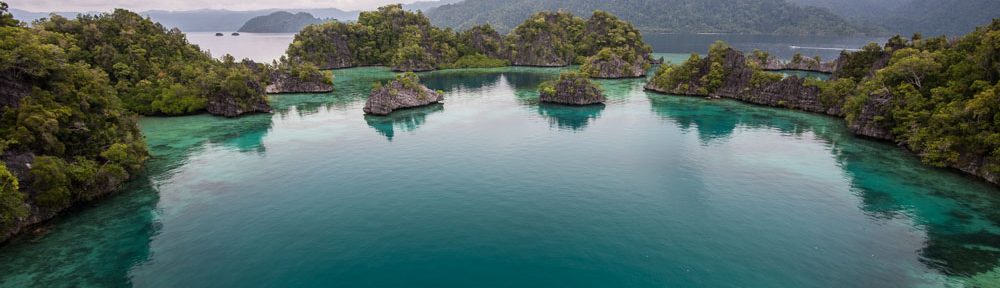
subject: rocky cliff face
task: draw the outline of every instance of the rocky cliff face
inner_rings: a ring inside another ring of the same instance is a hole
[[[509,52],[504,49],[504,39],[502,35],[488,26],[476,26],[467,31],[462,34],[465,39],[466,43],[478,52],[489,57],[499,59],[509,59],[510,57]]]
[[[422,85],[419,84],[419,79],[413,74],[405,74],[400,76],[395,80],[382,87],[380,87],[372,91],[363,109],[364,113],[378,115],[387,115],[398,109],[417,107],[439,102],[443,100],[443,95]]]
[[[214,115],[229,117],[236,117],[244,114],[253,113],[268,113],[272,111],[271,107],[268,105],[265,90],[257,81],[248,80],[246,84],[254,90],[253,95],[234,95],[224,92],[219,93],[210,96],[206,107],[206,111]]]
[[[545,32],[530,38],[520,38],[512,43],[516,47],[516,51],[511,53],[510,58],[511,65],[520,66],[553,67],[561,67],[571,65],[573,57],[568,56],[560,51],[549,43],[556,41],[554,35]]]
[[[323,55],[322,63],[317,63],[321,69],[336,69],[354,67],[356,65],[353,59],[354,57],[349,45],[349,40],[348,35],[340,33],[335,33],[330,35],[328,44],[332,47],[334,52]]]
[[[27,216],[23,218],[17,219],[12,224],[5,227],[0,227],[0,244],[14,236],[28,231],[31,227],[49,220],[55,217],[61,212],[76,204],[71,203],[64,206],[41,208],[31,201],[24,203],[27,207]],[[20,189],[30,197],[37,193],[30,185],[33,180],[30,174],[36,155],[30,152],[18,152],[8,151],[0,154],[0,165],[5,165],[8,170],[18,179]],[[120,186],[127,179],[95,179],[95,183],[89,196],[96,198],[104,197],[120,190]]]
[[[392,66],[392,71],[399,72],[421,72],[432,71],[436,69],[433,63],[430,63],[430,61],[419,59],[407,59],[403,61]]]
[[[17,107],[19,104],[19,100],[31,94],[31,84],[17,78],[14,72],[10,71],[0,72],[0,107],[8,106]]]
[[[571,35],[564,26],[571,25],[584,26],[584,21],[566,12],[554,13],[541,12],[530,19],[510,33],[507,38],[507,42],[512,48],[509,61],[516,66],[559,67],[570,65],[576,56],[572,43],[579,39],[573,39],[580,35]]]
[[[607,57],[594,56],[589,58],[583,69],[590,77],[595,78],[607,79],[628,78],[633,78],[644,77],[649,66],[649,62],[645,57],[641,57],[634,63],[630,63],[624,59],[616,52]]]
[[[794,76],[775,81],[754,84],[753,79],[755,71],[747,64],[747,60],[742,53],[731,48],[726,51],[724,58],[723,67],[728,72],[720,88],[708,95],[702,93],[704,84],[699,79],[709,74],[711,62],[708,58],[702,59],[699,65],[699,69],[695,76],[676,87],[659,87],[652,81],[646,84],[646,89],[663,93],[700,96],[723,97],[761,105],[776,107],[783,107],[812,112],[833,115],[841,115],[839,104],[828,108],[821,102],[818,88],[804,85],[805,80]]]
[[[888,93],[871,94],[862,107],[860,113],[851,122],[849,126],[850,130],[855,134],[871,138],[892,141],[894,138],[886,124],[881,121],[890,112],[891,106],[892,95]]]
[[[730,49],[726,53],[723,65],[727,73],[722,86],[707,96],[701,78],[709,74],[711,62],[708,58],[700,60],[697,72],[688,80],[678,84],[674,87],[660,87],[653,80],[646,84],[645,89],[662,93],[699,96],[724,97],[751,103],[777,107],[782,107],[843,117],[845,113],[839,103],[829,107],[820,102],[819,88],[805,85],[803,78],[791,77],[758,85],[753,84],[753,69],[746,64],[746,58],[738,51]],[[870,94],[854,119],[850,119],[849,129],[855,134],[869,138],[895,142],[901,146],[906,147],[907,143],[899,143],[890,130],[890,123],[886,123],[893,104],[893,95],[886,93]],[[950,167],[982,178],[991,183],[1000,184],[1000,175],[987,169],[1000,163],[990,163],[989,157],[975,153],[963,153],[955,164]],[[875,71],[885,67],[891,58],[893,48],[869,58],[866,63],[852,62],[850,55],[839,58],[834,70],[834,77],[841,73],[846,73],[874,75]],[[837,70],[849,64],[854,68],[855,72]],[[760,67],[766,67],[772,64],[765,64]]]
[[[281,71],[272,71],[270,74],[271,84],[265,88],[267,94],[298,93],[324,93],[333,91],[334,89],[333,85],[324,83],[322,78],[316,79],[302,79],[300,78]],[[321,78],[326,76],[321,74]]]
[[[574,74],[565,74],[561,75],[559,80],[541,85],[539,101],[543,102],[573,105],[588,105],[602,103],[606,100],[599,87],[594,83],[582,75]]]
[[[813,58],[808,58],[804,57],[800,59],[794,59],[791,61],[785,62],[773,57],[769,57],[763,61],[751,58],[758,63],[763,70],[772,71],[791,70],[807,71],[825,73],[833,73],[837,70],[839,62],[835,61],[831,62],[821,62]]]

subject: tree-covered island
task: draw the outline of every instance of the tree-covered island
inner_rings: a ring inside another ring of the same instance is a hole
[[[671,94],[708,96],[730,98],[751,103],[827,114],[845,118],[851,130],[857,135],[891,141],[919,155],[926,164],[957,169],[995,183],[1000,183],[1000,69],[1000,20],[994,20],[991,24],[978,28],[973,32],[953,40],[944,37],[924,38],[918,34],[908,40],[898,36],[892,38],[883,46],[871,43],[858,52],[843,52],[831,66],[832,76],[828,81],[790,77],[784,78],[779,74],[764,71],[768,58],[765,53],[757,52],[747,56],[723,43],[714,44],[705,58],[695,55],[680,65],[662,65],[646,86],[648,90]]]
[[[305,27],[296,37],[286,53],[289,59],[312,63],[323,69],[331,69],[378,65],[389,66],[396,71],[427,71],[439,69],[495,67],[512,65],[519,66],[559,67],[575,64],[587,64],[590,77],[617,78],[642,76],[649,67],[651,47],[643,42],[641,33],[629,23],[606,12],[596,11],[586,20],[567,12],[537,12],[507,35],[501,35],[489,25],[477,26],[462,32],[434,27],[422,13],[406,11],[399,4],[380,7],[377,11],[362,12],[357,21],[348,23],[334,21]]]
[[[14,19],[7,11],[7,3],[0,3],[0,148],[0,223],[0,242],[30,226],[48,219],[76,203],[97,198],[121,189],[124,182],[143,169],[148,152],[137,123],[139,115],[185,115],[205,112],[230,117],[272,110],[267,102],[266,87],[274,86],[271,92],[278,93],[303,87],[301,83],[312,83],[311,89],[330,91],[333,80],[312,65],[284,60],[267,65],[237,60],[227,55],[219,61],[188,42],[178,29],[168,29],[135,13],[119,9],[111,13],[81,16],[72,20],[54,14],[49,18],[34,22],[31,27]]]

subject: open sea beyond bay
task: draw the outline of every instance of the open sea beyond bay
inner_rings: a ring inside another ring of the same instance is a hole
[[[142,119],[141,125],[152,154],[147,171],[116,196],[88,204],[42,226],[47,233],[27,233],[0,248],[0,287],[126,286],[155,287],[934,287],[1000,283],[1000,272],[1000,189],[954,171],[926,167],[913,155],[893,145],[854,137],[839,118],[733,102],[643,92],[644,79],[599,80],[609,101],[602,105],[574,107],[537,103],[537,86],[565,69],[519,68],[448,70],[420,74],[424,84],[446,92],[443,104],[399,111],[387,117],[365,116],[361,110],[373,83],[394,77],[387,68],[368,67],[335,71],[335,93],[270,95],[275,112],[230,119],[205,115]],[[686,59],[685,54],[659,54],[669,59]]]

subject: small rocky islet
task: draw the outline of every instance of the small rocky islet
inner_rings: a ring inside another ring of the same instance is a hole
[[[600,104],[604,102],[605,98],[600,87],[590,79],[583,74],[578,72],[564,72],[556,79],[542,83],[539,87],[539,101],[541,102],[562,104],[567,105],[587,105]]]
[[[430,89],[420,83],[420,78],[414,73],[408,72],[397,75],[395,79],[384,85],[377,82],[366,102],[363,110],[366,114],[377,115],[387,115],[398,109],[413,108],[437,103],[443,100],[443,92]]]

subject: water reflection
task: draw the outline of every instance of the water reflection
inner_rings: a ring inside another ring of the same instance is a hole
[[[825,121],[820,117],[799,112],[759,107],[727,100],[710,100],[680,96],[649,94],[653,112],[686,131],[694,130],[705,144],[726,140],[738,129],[769,129],[793,137],[809,135],[827,144],[839,165],[848,177],[853,191],[861,200],[859,208],[871,216],[872,221],[910,221],[927,236],[919,253],[925,266],[951,276],[971,277],[996,270],[1000,262],[1000,195],[997,188],[980,181],[968,181],[968,176],[923,165],[917,158],[887,143],[855,139],[840,121]]]
[[[474,69],[472,70],[445,70],[419,74],[422,84],[433,90],[438,90],[451,91],[468,89],[469,90],[474,90],[495,85],[499,83],[504,76],[503,73],[492,72],[492,69],[488,70],[484,69],[482,70]]]
[[[438,103],[425,106],[407,109],[398,110],[386,116],[369,115],[365,115],[364,118],[368,125],[373,128],[381,135],[386,137],[388,141],[392,141],[397,131],[406,132],[412,132],[425,123],[425,119],[427,115],[444,111],[443,104]]]
[[[266,148],[263,144],[263,139],[272,128],[273,120],[271,114],[256,114],[233,119],[225,119],[207,115],[159,118],[149,117],[142,120],[140,124],[143,128],[144,135],[147,135],[147,144],[156,157],[181,157],[203,150],[206,144],[213,144],[243,152],[265,153]]]
[[[150,259],[150,243],[161,228],[154,213],[158,200],[158,194],[149,187],[148,181],[138,180],[127,185],[127,190],[131,191],[127,197],[113,197],[71,212],[73,217],[60,217],[33,232],[16,237],[0,249],[0,287],[126,287],[131,285],[128,273],[136,265]],[[15,271],[45,271],[45,273],[25,274],[15,274]]]
[[[551,127],[567,130],[579,131],[586,127],[586,126],[600,117],[601,113],[606,107],[604,104],[600,104],[577,106],[563,105],[547,103],[540,103],[538,106],[538,113],[548,119]]]

